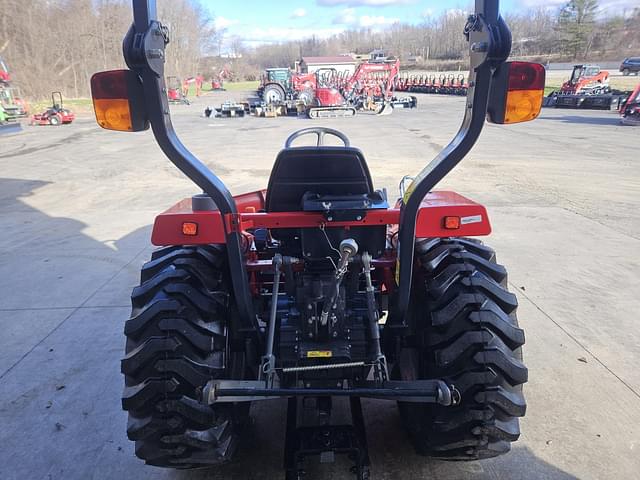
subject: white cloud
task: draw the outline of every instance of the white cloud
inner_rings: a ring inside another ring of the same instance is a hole
[[[302,18],[306,16],[307,15],[307,11],[303,8],[298,8],[294,10],[291,15],[290,18]]]
[[[340,14],[333,19],[333,24],[339,25],[343,25],[351,27],[359,27],[363,28],[376,27],[388,25],[391,25],[400,21],[398,18],[391,18],[383,16],[376,16],[364,15],[357,17],[355,8],[346,8],[341,11]]]
[[[339,15],[334,18],[332,23],[339,25],[352,25],[356,23],[357,20],[355,8],[346,8],[341,11]]]
[[[360,17],[359,22],[360,27],[367,27],[378,26],[391,25],[400,21],[398,18],[390,18],[382,16],[371,16],[365,15]]]
[[[625,13],[625,11],[629,11],[640,6],[637,0],[601,0],[598,2],[600,12],[609,15],[621,15]],[[552,8],[552,9],[561,7],[567,3],[567,0],[521,0],[523,7],[528,8]]]
[[[421,16],[426,18],[431,17],[433,16],[434,12],[435,11],[431,8],[426,8],[421,12]]]
[[[342,32],[344,29],[339,27],[314,29],[286,27],[256,27],[243,32],[243,40],[246,44],[254,46],[269,43],[277,43],[304,39],[313,36],[320,38],[327,38]]]
[[[445,14],[447,18],[454,18],[462,16],[467,16],[468,12],[458,8],[453,8],[455,9],[449,9],[445,11]]]
[[[351,7],[364,6],[383,7],[381,6],[401,5],[413,3],[416,0],[316,0],[317,4],[321,6],[336,6],[343,5]]]
[[[239,23],[239,21],[226,18],[222,16],[218,16],[216,17],[215,18],[214,23],[216,30],[222,30]]]

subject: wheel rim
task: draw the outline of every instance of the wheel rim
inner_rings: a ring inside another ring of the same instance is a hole
[[[265,101],[268,103],[276,103],[282,101],[282,96],[280,92],[276,89],[268,89],[265,93]]]

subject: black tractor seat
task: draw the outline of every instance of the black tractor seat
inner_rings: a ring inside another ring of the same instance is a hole
[[[270,178],[265,203],[266,212],[277,212],[298,211],[302,210],[302,201],[305,194],[310,193],[321,195],[344,196],[353,195],[374,194],[374,189],[369,170],[363,155],[359,149],[352,147],[317,146],[309,147],[305,146],[284,149],[278,154]]]
[[[343,134],[338,133],[346,146],[324,146],[321,139],[324,133],[334,134],[332,130],[320,127],[306,130],[301,132],[318,134],[318,146],[290,147],[291,141],[287,141],[288,146],[278,154],[270,178],[264,206],[267,212],[324,211],[328,224],[332,221],[353,221],[366,216],[366,211],[375,208],[389,208],[382,192],[376,192],[363,153],[357,148],[351,147]],[[376,258],[384,252],[386,237],[386,225],[370,227],[355,226],[348,229],[342,228],[298,228],[276,229],[271,231],[272,237],[281,242],[282,249],[290,255],[297,256],[301,255],[308,260],[320,259],[326,262],[326,257],[334,254],[333,248],[347,237],[354,238],[361,247],[361,251],[367,251]],[[298,137],[300,132],[296,132],[290,139]]]

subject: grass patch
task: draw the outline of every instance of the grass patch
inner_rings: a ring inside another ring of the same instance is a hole
[[[544,91],[544,95],[547,96],[551,93],[555,91],[559,91],[560,89],[560,85],[546,85]]]
[[[609,76],[609,83],[611,88],[615,90],[629,91],[634,89],[637,84],[640,83],[640,77],[634,76],[625,77],[619,75]],[[552,72],[547,72],[545,90],[545,96],[554,91],[559,91],[563,82],[569,79],[569,75],[567,72],[563,72],[551,71]]]
[[[259,87],[259,81],[244,81],[242,82],[224,82],[224,88],[228,91],[245,91],[249,90],[254,91]]]
[[[260,81],[243,81],[241,82],[224,82],[223,86],[225,90],[230,91],[254,91],[258,88]],[[211,82],[205,81],[202,86],[201,93],[205,93],[213,91],[211,87]],[[188,92],[188,97],[191,98],[195,97],[196,91],[195,84],[190,84]]]
[[[92,99],[88,98],[84,98],[68,99],[63,97],[63,106],[73,111],[77,111],[86,112],[92,110]],[[52,106],[51,100],[40,101],[34,102],[30,104],[30,112],[33,114],[37,113],[41,113]]]

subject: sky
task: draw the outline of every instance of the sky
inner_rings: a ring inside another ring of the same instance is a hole
[[[240,0],[232,1],[200,0],[214,18],[219,29],[226,29],[226,38],[237,36],[248,46],[307,38],[314,34],[322,39],[350,28],[366,27],[381,29],[396,22],[419,23],[426,17],[438,16],[448,10],[467,10],[472,1],[402,0]],[[557,8],[567,0],[502,0],[501,5],[501,12],[516,12],[538,7]],[[604,14],[622,13],[640,5],[640,0],[599,0],[600,6]]]

